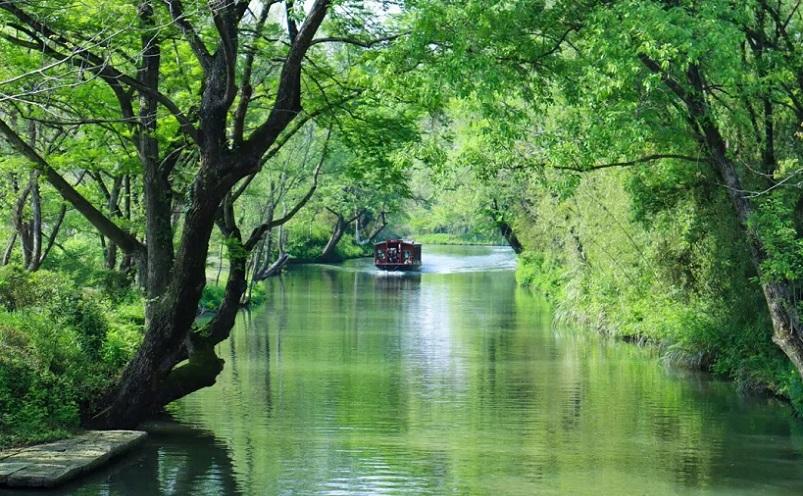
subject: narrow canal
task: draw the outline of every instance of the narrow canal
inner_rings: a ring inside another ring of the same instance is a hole
[[[515,284],[513,255],[502,248],[450,248],[425,246],[422,274],[379,274],[366,259],[339,266],[301,266],[268,284],[269,300],[264,306],[242,316],[230,340],[220,346],[227,365],[217,385],[186,398],[171,409],[179,424],[162,423],[145,448],[77,485],[66,488],[65,494],[94,495],[204,494],[317,495],[687,495],[803,494],[803,421],[793,418],[789,408],[770,399],[740,396],[728,382],[665,368],[652,352],[628,344],[605,342],[592,334],[554,325],[546,304]]]

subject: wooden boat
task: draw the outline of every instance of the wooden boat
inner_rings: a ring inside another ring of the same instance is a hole
[[[392,239],[374,244],[374,262],[376,267],[382,270],[394,271],[401,270],[417,270],[421,265],[421,245],[413,242],[397,239]]]

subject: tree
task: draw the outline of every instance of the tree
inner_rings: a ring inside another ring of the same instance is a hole
[[[799,304],[796,288],[800,273],[787,267],[778,271],[778,264],[797,264],[794,247],[802,237],[787,212],[801,201],[799,192],[771,195],[767,206],[760,195],[748,191],[752,184],[766,191],[784,189],[787,174],[796,174],[800,156],[793,137],[803,117],[796,96],[803,88],[795,74],[800,74],[795,44],[784,41],[801,20],[796,6],[770,6],[766,1],[748,4],[747,10],[733,9],[731,5],[716,2],[700,7],[657,2],[634,9],[642,22],[669,27],[667,39],[644,36],[644,26],[639,27],[638,45],[627,47],[629,51],[653,77],[646,80],[661,85],[677,117],[685,121],[685,133],[724,186],[731,201],[734,214],[743,230],[762,288],[774,329],[773,341],[780,347],[803,378],[803,328],[800,323]],[[684,39],[688,34],[671,29],[681,24],[692,27],[696,47],[685,49]],[[795,234],[788,244],[779,245],[778,237],[790,227]],[[659,43],[668,43],[677,48],[669,52],[653,48]],[[772,213],[773,200],[788,204]],[[718,27],[712,33],[709,26],[713,21]],[[753,80],[744,78],[744,74],[753,75]]]
[[[88,406],[86,424],[100,427],[131,426],[173,400],[214,382],[223,362],[214,355],[214,344],[226,338],[233,322],[232,301],[239,300],[244,288],[239,267],[244,257],[237,247],[251,248],[260,236],[241,239],[234,217],[235,185],[259,172],[267,159],[312,117],[337,108],[360,92],[351,86],[316,87],[315,80],[335,81],[323,63],[320,75],[301,73],[315,46],[325,58],[327,44],[346,42],[348,46],[366,49],[350,42],[358,30],[346,21],[331,24],[331,38],[314,38],[329,10],[329,0],[317,0],[308,7],[290,2],[212,2],[206,7],[188,11],[180,0],[158,2],[143,0],[134,6],[97,1],[95,19],[83,16],[80,9],[60,5],[63,15],[55,15],[51,4],[32,6],[2,1],[3,49],[24,62],[6,84],[13,87],[33,74],[51,71],[63,77],[55,87],[33,91],[21,90],[19,100],[36,106],[38,94],[47,93],[67,102],[72,95],[63,91],[75,77],[116,107],[83,103],[72,115],[84,125],[99,123],[112,126],[136,149],[144,195],[144,243],[72,186],[41,150],[14,130],[6,117],[0,120],[0,132],[17,151],[29,159],[42,176],[114,245],[137,260],[147,299],[147,322],[142,344],[114,387],[102,399]],[[216,222],[229,242],[229,257],[236,262],[230,272],[226,300],[214,319],[202,329],[194,328],[195,312],[204,284],[208,243]],[[28,50],[41,54],[41,64],[25,73]],[[304,112],[301,97],[309,92],[320,107]],[[185,59],[170,62],[168,49],[194,57],[193,65]],[[277,38],[280,24],[271,20],[271,12],[278,9],[286,34]],[[174,225],[176,200],[182,201],[180,217]]]
[[[699,182],[716,181],[727,195],[759,279],[774,330],[774,340],[803,378],[803,329],[800,324],[799,302],[801,224],[796,218],[802,200],[794,180],[800,169],[801,77],[799,44],[795,43],[803,22],[797,2],[691,2],[626,0],[611,2],[499,2],[504,8],[492,9],[484,2],[468,2],[458,7],[447,2],[415,3],[410,20],[416,35],[409,39],[395,61],[402,86],[414,86],[430,105],[443,108],[451,98],[469,103],[480,114],[494,121],[493,135],[500,147],[520,156],[533,177],[563,182],[560,177],[543,172],[547,169],[565,170],[566,183],[553,187],[561,195],[572,195],[577,173],[636,166],[660,167],[670,161],[704,169]],[[456,20],[472,17],[471,28],[456,34],[451,28]],[[444,74],[445,84],[435,84],[434,71]],[[410,71],[412,59],[421,64]]]
[[[359,119],[349,116],[338,119],[332,160],[327,171],[333,176],[322,188],[319,204],[334,220],[330,235],[318,258],[323,261],[336,261],[335,250],[351,224],[355,223],[355,233],[359,232],[360,222],[367,226],[369,219],[378,219],[379,223],[368,237],[368,241],[374,240],[384,228],[386,215],[397,211],[403,201],[410,196],[405,172],[412,162],[410,155],[416,150],[418,134],[415,128],[416,112],[397,106],[374,107],[364,111]]]

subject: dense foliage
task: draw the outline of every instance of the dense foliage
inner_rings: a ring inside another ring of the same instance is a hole
[[[730,375],[749,387],[766,387],[801,404],[801,342],[799,284],[801,265],[800,127],[802,120],[799,34],[803,26],[803,15],[795,2],[655,1],[549,2],[525,1],[415,3],[409,18],[415,34],[396,53],[399,68],[420,60],[417,70],[403,73],[405,87],[413,80],[427,103],[454,125],[445,169],[472,171],[477,190],[499,203],[523,248],[519,280],[547,293],[558,307],[559,315],[621,336],[661,344],[669,360]]]
[[[262,299],[258,283],[294,261],[335,261],[366,254],[379,236],[416,236],[430,242],[507,242],[520,255],[520,281],[549,295],[560,317],[587,323],[606,332],[662,346],[668,360],[729,375],[750,388],[767,388],[803,406],[803,333],[799,284],[803,275],[803,199],[799,181],[803,114],[803,13],[796,2],[701,0],[542,1],[536,0],[362,2],[358,0],[189,2],[169,1],[0,2],[0,164],[1,262],[0,421],[11,431],[0,443],[38,439],[79,424],[109,427],[133,425],[175,399],[212,384],[223,366],[214,346],[227,338],[239,307]]]
[[[89,408],[89,402],[108,386],[139,344],[143,322],[142,303],[138,296],[132,293],[112,298],[103,289],[84,285],[80,288],[71,280],[58,273],[43,270],[32,273],[13,266],[0,269],[0,367],[0,446],[47,439],[79,427],[81,409]]]
[[[20,411],[3,426],[15,430],[3,442],[40,438],[60,426],[131,427],[175,399],[212,384],[223,365],[213,347],[228,336],[239,307],[263,299],[258,280],[277,274],[290,259],[333,260],[362,254],[409,195],[406,171],[417,152],[419,106],[385,98],[378,72],[377,57],[398,36],[391,25],[370,20],[385,9],[356,2],[260,2],[102,1],[92,2],[3,2],[0,6],[0,136],[0,209],[7,221],[0,229],[5,244],[0,264],[34,274],[51,272],[64,292],[95,291],[83,299],[53,301],[52,309],[38,311],[47,301],[13,303],[1,321],[9,321],[8,341],[49,358],[62,345],[34,337],[58,334],[67,355],[57,361],[71,372],[53,371],[50,358],[31,362],[30,382],[20,382],[13,405],[3,405],[2,412]],[[113,318],[124,300],[144,314],[122,345],[105,350],[116,339]],[[65,379],[64,415],[54,415],[37,398],[57,380]],[[32,412],[53,422],[53,428],[24,427]],[[34,285],[31,281],[3,276],[0,283]],[[108,364],[104,371],[70,369]],[[27,322],[29,307],[44,315]],[[68,317],[76,334],[61,329]],[[93,302],[104,307],[89,314]]]

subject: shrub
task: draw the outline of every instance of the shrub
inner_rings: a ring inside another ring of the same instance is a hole
[[[144,314],[142,302],[129,291],[126,302],[117,302],[102,291],[91,289],[79,290],[74,283],[62,274],[46,271],[31,273],[12,267],[1,267],[0,272],[0,447],[41,441],[61,436],[78,426],[80,406],[96,397],[106,388],[133,353],[141,339]]]
[[[217,311],[225,296],[225,286],[217,285],[208,283],[204,288],[201,299],[199,303],[199,309],[204,313]],[[250,294],[250,299],[245,305],[249,307],[256,306],[264,302],[266,298],[266,292],[262,284],[256,284],[251,288],[246,290],[246,296]]]
[[[66,431],[78,427],[79,417],[78,402],[84,392],[85,377],[92,376],[89,362],[85,360],[75,332],[69,328],[57,329],[48,318],[30,312],[21,311],[13,313],[0,311],[0,447],[27,442],[36,442],[64,435]]]

